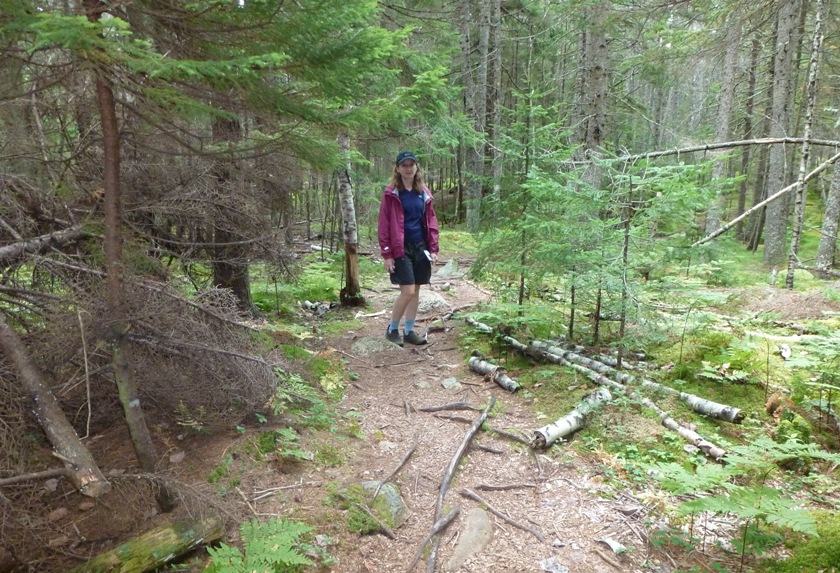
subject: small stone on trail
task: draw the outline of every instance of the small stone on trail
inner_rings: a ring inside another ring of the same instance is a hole
[[[440,382],[444,389],[451,390],[459,390],[463,388],[463,385],[454,377],[449,377]]]
[[[86,501],[81,503],[80,503],[78,507],[80,511],[88,511],[94,508],[95,507],[95,503],[91,501]]]
[[[173,454],[169,457],[171,463],[176,464],[182,462],[185,458],[186,454],[185,451],[181,451]]]
[[[549,573],[569,573],[569,568],[561,564],[556,556],[552,556],[544,560],[539,564],[541,569]]]
[[[69,511],[66,508],[62,507],[53,511],[48,514],[47,518],[49,522],[55,522],[60,520],[68,515]]]
[[[423,380],[419,380],[419,381],[413,383],[414,388],[421,390],[430,388],[430,384],[427,381]]]

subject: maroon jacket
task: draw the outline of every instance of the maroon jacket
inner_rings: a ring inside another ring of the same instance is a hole
[[[392,184],[385,188],[381,202],[378,223],[378,236],[382,258],[395,259],[404,256],[404,212],[399,197],[399,192]],[[439,253],[438,237],[439,233],[438,222],[434,211],[431,192],[424,185],[423,194],[425,204],[423,228],[428,249],[431,253]]]

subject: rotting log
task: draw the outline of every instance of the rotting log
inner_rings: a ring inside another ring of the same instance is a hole
[[[664,385],[620,371],[599,361],[593,360],[543,341],[532,341],[531,345],[546,352],[564,357],[571,362],[579,364],[610,378],[624,385],[636,385],[658,391],[662,391],[677,396],[683,401],[694,411],[705,416],[734,423],[741,423],[746,415],[739,408],[719,403],[688,393],[682,392]]]
[[[470,369],[477,373],[481,374],[490,379],[509,392],[515,392],[519,390],[520,386],[518,382],[507,375],[506,370],[502,367],[483,360],[478,356],[472,356],[468,362]]]
[[[211,516],[204,519],[172,522],[153,529],[105,553],[98,555],[86,563],[72,570],[71,573],[141,573],[154,570],[201,545],[210,543],[221,538],[223,532],[222,521],[218,516]]]
[[[0,313],[0,351],[5,353],[15,368],[22,386],[32,401],[36,418],[54,449],[54,453],[65,465],[69,477],[74,486],[84,495],[95,498],[111,490],[111,486],[98,467],[91,453],[84,445],[62,410],[58,401],[46,382],[43,374],[31,358],[18,334],[8,325]]]
[[[547,447],[556,441],[577,431],[584,427],[588,416],[595,411],[602,405],[610,401],[613,397],[607,388],[601,387],[595,392],[587,394],[584,398],[572,411],[555,421],[534,431],[534,437],[531,443],[531,448],[542,449]]]

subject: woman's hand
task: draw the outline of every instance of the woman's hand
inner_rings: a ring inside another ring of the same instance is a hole
[[[433,265],[437,263],[438,258],[438,254],[436,253],[432,253],[431,256],[431,261]]]
[[[384,261],[384,266],[386,271],[390,274],[394,273],[395,267],[395,260],[391,258],[385,258]]]

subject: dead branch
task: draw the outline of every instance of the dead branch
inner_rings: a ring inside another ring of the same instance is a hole
[[[379,527],[381,532],[387,537],[392,540],[396,540],[396,536],[394,532],[383,522],[368,508],[361,504],[356,502],[352,502],[352,505],[363,511],[367,515],[371,518],[377,523]]]
[[[502,484],[498,485],[486,484],[479,484],[475,489],[486,491],[503,491],[515,489],[526,488],[535,488],[538,486],[535,484],[523,483],[514,483],[510,484]]]
[[[821,278],[829,277],[836,278],[840,278],[840,271],[835,270],[824,267],[820,267],[808,266],[799,264],[795,266],[797,268],[808,271],[815,275],[816,277]]]
[[[62,247],[73,243],[89,236],[83,229],[83,225],[74,225],[72,227],[30,239],[0,247],[0,267],[6,267],[14,264],[26,256],[32,254],[42,254],[54,247]]]
[[[835,163],[840,157],[840,153],[837,153],[805,176],[800,180],[784,188],[748,209],[737,217],[721,227],[717,230],[692,244],[691,246],[695,247],[703,244],[721,235],[757,210],[763,207],[787,193],[798,188]]]
[[[483,505],[492,513],[507,523],[517,528],[530,533],[536,537],[540,542],[545,543],[546,541],[545,537],[542,532],[535,528],[518,522],[508,517],[503,513],[494,507],[487,501],[477,494],[469,489],[464,489],[459,493],[463,496],[478,502]]]
[[[411,562],[406,571],[409,573],[413,570],[419,561],[426,546],[435,536],[446,528],[458,514],[460,510],[460,506],[455,506],[447,515],[435,521],[431,528],[429,533],[420,545]]]
[[[8,326],[0,313],[0,351],[4,352],[17,370],[19,380],[34,405],[35,416],[54,449],[54,453],[65,463],[68,474],[75,487],[83,494],[92,497],[97,497],[108,492],[112,488],[98,467],[91,453],[80,440],[74,429],[62,410],[58,401],[46,382],[42,373],[30,356],[24,343],[13,329]]]
[[[431,412],[450,411],[468,410],[479,411],[479,408],[462,401],[462,402],[451,403],[438,406],[428,406],[419,408],[419,411],[431,413]]]
[[[563,349],[549,343],[540,341],[532,341],[531,346],[553,355],[557,355],[613,379],[623,385],[637,385],[659,391],[663,391],[677,396],[682,400],[694,411],[702,415],[735,423],[740,423],[746,415],[736,407],[718,403],[689,393],[682,392],[661,384],[620,371],[599,361],[592,360],[574,352]],[[523,345],[510,337],[504,337],[504,340],[519,350]]]
[[[441,513],[444,499],[456,469],[467,449],[471,441],[485,422],[491,409],[495,406],[496,400],[494,396],[490,396],[488,404],[480,416],[475,420],[457,449],[445,471],[443,479],[440,487],[435,510],[435,517],[438,518]]]
[[[34,481],[50,479],[56,477],[68,476],[70,473],[67,468],[55,468],[53,469],[10,477],[11,478],[0,479],[0,487],[12,485],[28,481]]]
[[[418,440],[415,438],[415,442],[402,459],[395,469],[385,478],[381,481],[374,492],[371,503],[374,503],[383,485],[394,477],[402,468],[405,465],[416,450],[418,446]]]

